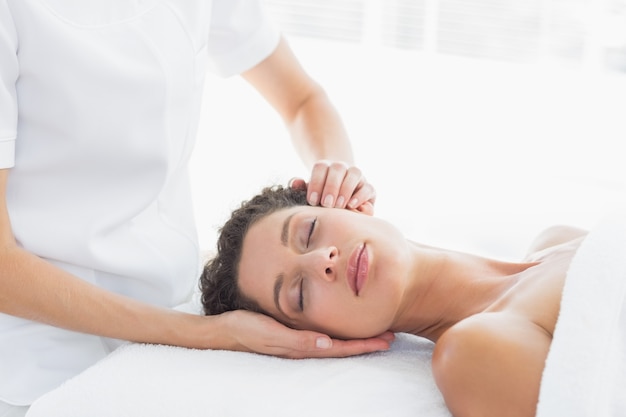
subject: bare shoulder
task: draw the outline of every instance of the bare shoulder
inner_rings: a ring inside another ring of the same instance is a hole
[[[535,415],[541,377],[551,341],[550,337],[543,329],[524,317],[508,313],[495,312],[478,314],[460,322],[445,332],[436,343],[432,361],[434,376],[449,409],[455,417],[471,417],[475,416],[488,417],[531,417]]]
[[[548,228],[541,232],[534,240],[531,244],[528,250],[528,255],[541,251],[545,249],[576,240],[587,235],[587,231],[579,228],[565,225],[556,225]]]

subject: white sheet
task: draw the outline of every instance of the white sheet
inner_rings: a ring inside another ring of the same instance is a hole
[[[544,371],[537,413],[537,417],[626,416],[626,212],[609,216],[595,228],[583,242],[570,267],[563,294],[560,313],[553,340]]]
[[[135,344],[125,345],[97,364],[35,402],[26,417],[67,417],[180,416],[191,417],[266,416],[270,417],[319,416],[365,417],[370,416],[450,417],[432,378],[430,360],[433,343],[411,335],[400,334],[390,351],[343,359],[322,359],[290,360],[254,354],[224,351],[205,351],[163,346]]]

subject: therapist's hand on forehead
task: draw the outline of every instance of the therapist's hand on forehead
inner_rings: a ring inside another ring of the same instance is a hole
[[[345,208],[359,211],[365,214],[372,215],[374,211],[374,205],[376,197],[375,189],[365,178],[360,169],[340,161],[319,160],[315,163],[312,170],[310,180],[307,184],[303,178],[292,178],[289,184],[292,188],[307,189],[307,202],[314,206],[318,205],[330,208]]]

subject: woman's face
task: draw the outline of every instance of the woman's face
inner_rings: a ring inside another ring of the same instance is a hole
[[[300,206],[278,211],[263,218],[251,226],[244,239],[239,269],[238,285],[244,295],[258,303],[263,310],[277,319],[295,328],[317,330],[339,338],[361,338],[375,336],[391,328],[407,282],[410,267],[409,246],[405,238],[395,227],[380,219],[344,209],[334,209],[306,206]]]

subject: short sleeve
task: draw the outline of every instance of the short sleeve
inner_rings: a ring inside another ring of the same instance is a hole
[[[0,113],[0,169],[13,167],[15,159],[15,144],[17,128],[17,107],[16,84],[19,72],[19,68],[17,58],[17,35],[9,6],[6,0],[0,0]]]
[[[212,72],[225,77],[241,73],[253,67],[272,53],[278,44],[280,37],[280,33],[272,23],[262,5],[260,0],[214,0],[211,15],[211,24],[208,44],[210,59],[210,68]]]

